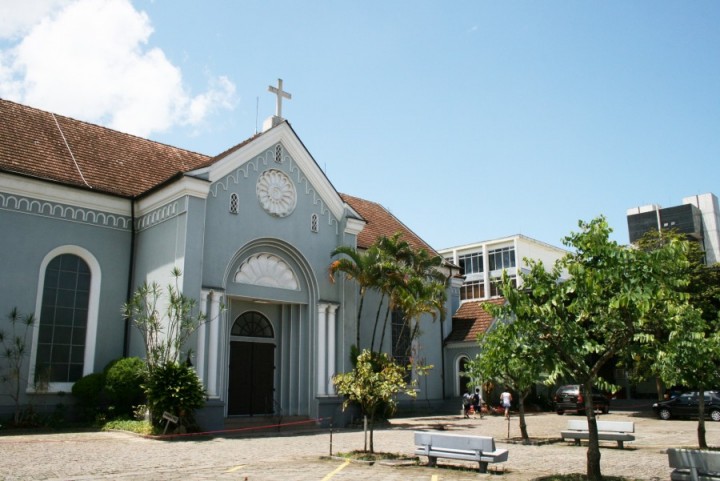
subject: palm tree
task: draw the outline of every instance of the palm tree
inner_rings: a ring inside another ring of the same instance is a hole
[[[331,257],[339,255],[346,256],[332,262],[329,269],[330,278],[334,283],[335,275],[338,271],[344,273],[347,279],[355,280],[359,286],[359,301],[356,322],[356,342],[355,347],[360,351],[360,323],[365,296],[368,289],[376,289],[378,285],[378,281],[380,274],[380,269],[379,262],[381,258],[380,251],[376,245],[373,245],[364,252],[360,252],[356,249],[348,246],[340,246],[332,251]]]
[[[380,316],[385,299],[388,298],[379,348],[381,350],[384,341],[384,337],[390,312],[394,309],[394,299],[393,292],[397,286],[401,285],[404,275],[402,267],[413,257],[413,251],[409,244],[405,241],[400,239],[402,234],[398,232],[389,238],[384,236],[379,238],[376,243],[383,257],[383,268],[378,280],[378,287],[381,293],[381,297],[376,314],[375,324],[374,324],[371,342],[371,351],[373,351],[377,328],[379,324]]]
[[[442,321],[445,317],[446,289],[447,277],[440,269],[444,262],[441,256],[431,255],[423,248],[412,252],[403,268],[402,282],[395,286],[392,297],[394,306],[400,309],[403,313],[405,324],[402,329],[410,329],[410,340],[416,339],[419,334],[419,319],[424,314],[430,314],[435,320],[439,316]]]

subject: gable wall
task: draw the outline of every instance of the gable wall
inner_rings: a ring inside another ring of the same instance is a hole
[[[284,151],[282,164],[274,162],[274,147],[246,162],[211,186],[207,202],[207,217],[205,246],[205,263],[203,283],[208,286],[223,286],[227,274],[225,269],[233,263],[233,258],[244,246],[267,239],[273,239],[290,246],[308,262],[319,287],[319,297],[323,299],[336,298],[335,287],[329,284],[326,273],[330,260],[330,253],[338,243],[340,229],[339,224],[292,157]],[[270,170],[279,171],[287,175],[294,185],[297,200],[293,211],[288,215],[281,217],[268,214],[259,201],[256,186],[263,173]],[[231,194],[238,195],[238,214],[229,212]],[[311,231],[311,217],[315,213],[318,217],[318,233]]]

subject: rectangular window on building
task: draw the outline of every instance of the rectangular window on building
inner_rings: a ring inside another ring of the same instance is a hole
[[[460,299],[463,300],[481,299],[485,297],[484,284],[480,281],[471,281],[463,284],[460,289]]]
[[[515,255],[515,251],[514,247],[508,247],[504,248],[489,251],[489,267],[490,271],[513,268],[516,267]]]
[[[480,251],[480,253],[474,253],[462,255],[458,257],[458,262],[461,269],[461,275],[480,273],[484,272],[483,271],[483,255]]]
[[[502,296],[501,288],[501,284],[502,278],[495,278],[490,281],[490,297],[498,297]],[[514,287],[517,287],[517,281],[516,276],[510,276],[509,279]]]

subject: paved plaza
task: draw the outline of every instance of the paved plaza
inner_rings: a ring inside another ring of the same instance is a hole
[[[274,429],[209,436],[189,436],[165,440],[149,439],[123,432],[103,432],[0,436],[1,465],[0,478],[7,481],[32,480],[141,480],[354,481],[386,480],[391,481],[436,481],[492,479],[527,481],[547,474],[585,472],[586,446],[577,447],[568,442],[557,441],[569,419],[583,419],[578,416],[544,413],[527,415],[528,432],[532,438],[551,440],[548,444],[525,446],[508,442],[508,423],[500,416],[487,416],[483,419],[464,419],[459,414],[424,417],[398,418],[375,432],[375,451],[413,455],[413,431],[442,429],[448,432],[494,436],[498,447],[509,449],[509,461],[492,467],[495,473],[478,474],[475,463],[440,459],[437,469],[421,465],[428,460],[422,457],[420,466],[397,463],[350,463],[330,455],[330,429],[289,427],[279,433]],[[696,420],[658,421],[646,411],[612,411],[600,418],[604,420],[631,421],[635,423],[636,439],[621,450],[612,442],[601,442],[601,466],[604,475],[632,476],[644,480],[669,480],[670,472],[665,451],[669,447],[697,447]],[[332,454],[363,449],[363,432],[354,428],[333,431]],[[707,421],[707,442],[712,446],[720,445],[720,423]],[[509,425],[510,439],[519,436],[518,418],[513,416]]]

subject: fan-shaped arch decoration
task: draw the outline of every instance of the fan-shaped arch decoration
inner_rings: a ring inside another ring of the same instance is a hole
[[[246,258],[235,273],[234,281],[238,283],[279,288],[293,290],[298,290],[299,288],[297,277],[290,266],[280,258],[272,254],[266,253],[262,253]]]
[[[256,194],[259,201],[265,211],[272,216],[281,217],[285,217],[289,215],[294,211],[297,200],[297,195],[295,187],[292,181],[284,172],[274,169],[269,169],[261,174],[257,181],[256,188]]]
[[[274,338],[274,333],[272,325],[268,319],[261,313],[253,311],[249,311],[240,315],[233,324],[231,331],[232,336],[254,337],[265,338]]]

